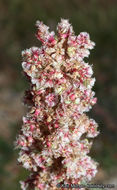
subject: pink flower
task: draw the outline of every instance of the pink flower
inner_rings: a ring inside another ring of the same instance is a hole
[[[18,141],[18,143],[20,146],[24,146],[26,144],[22,141]]]
[[[46,83],[46,87],[53,87],[53,81],[52,80],[48,80]]]
[[[95,98],[93,98],[91,102],[93,105],[96,104],[97,100],[96,96]]]
[[[29,136],[28,139],[29,143],[31,143],[31,145],[34,141],[33,137]]]
[[[47,146],[50,147],[52,145],[48,142],[47,141]]]
[[[71,100],[74,100],[75,98],[75,94],[71,94],[70,97]]]
[[[56,97],[54,93],[50,93],[50,94],[46,96],[45,101],[48,105],[48,106],[52,107],[56,105]]]
[[[38,116],[40,112],[40,110],[38,109],[36,109],[35,114],[35,116]]]
[[[40,188],[42,190],[44,189],[44,185],[42,184],[38,184],[38,188]]]
[[[60,126],[56,123],[54,127],[57,128]]]
[[[30,125],[30,130],[33,131],[35,127],[35,125]]]
[[[50,36],[48,39],[48,44],[49,46],[54,45],[56,44],[56,40],[55,40],[54,36]]]
[[[82,46],[85,46],[83,45],[87,44],[89,38],[89,34],[85,32],[82,32],[78,35],[77,40],[78,44]]]
[[[86,32],[82,32],[78,35],[77,39],[78,45],[83,48],[89,49],[93,49],[93,48],[95,45],[95,43],[91,41],[90,40],[89,34]]]

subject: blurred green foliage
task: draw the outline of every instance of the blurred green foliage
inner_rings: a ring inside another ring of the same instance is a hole
[[[96,78],[96,83],[94,89],[98,98],[98,106],[95,106],[89,114],[93,118],[98,122],[100,129],[100,137],[98,137],[94,143],[94,149],[92,149],[92,154],[96,160],[100,163],[101,167],[107,169],[108,173],[110,169],[115,167],[116,163],[117,155],[115,150],[117,150],[117,143],[116,143],[117,133],[116,123],[117,105],[117,55],[117,1],[103,0],[42,0],[28,0],[30,1],[23,0],[0,0],[0,7],[0,60],[1,72],[5,73],[7,69],[11,73],[10,78],[6,76],[7,80],[12,80],[9,86],[0,85],[0,89],[9,88],[19,93],[27,88],[28,88],[28,83],[21,73],[22,72],[21,63],[21,51],[32,46],[39,46],[40,42],[36,39],[35,35],[36,29],[35,24],[36,20],[42,20],[45,24],[49,25],[51,30],[55,30],[56,25],[60,20],[60,18],[64,18],[69,19],[73,26],[76,34],[83,31],[87,31],[91,36],[91,38],[96,44],[95,50],[91,51],[91,54],[89,60],[93,65],[94,71],[94,75]],[[20,122],[15,123],[12,121],[11,139],[8,141],[1,136],[0,139],[0,182],[1,190],[19,190],[20,188],[18,184],[19,179],[23,179],[26,174],[26,170],[18,168],[17,176],[12,179],[12,172],[9,174],[5,168],[10,162],[16,162],[17,153],[14,153],[13,142],[21,124]],[[9,177],[8,184],[6,182]]]

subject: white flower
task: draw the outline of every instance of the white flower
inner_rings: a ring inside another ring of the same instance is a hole
[[[29,55],[31,55],[31,48],[27,49],[23,51],[22,52],[22,56]]]
[[[63,74],[59,73],[55,73],[54,76],[55,77],[59,79],[63,77]]]
[[[88,70],[88,74],[91,76],[93,73],[93,71],[91,67],[89,67]]]
[[[43,34],[45,32],[47,35],[49,28],[49,27],[44,24],[42,23],[44,22],[42,22],[38,20],[37,22],[36,20],[36,25],[38,28],[39,29],[40,29]]]
[[[27,62],[22,62],[22,67],[24,70],[25,71],[30,69],[31,64],[27,64]]]
[[[70,27],[71,26],[68,19],[61,19],[61,21],[62,22],[58,23],[57,29],[59,33],[66,33]]]
[[[75,104],[79,104],[80,100],[80,98],[78,98],[75,100]]]
[[[66,143],[69,143],[70,141],[68,137],[64,137],[63,141]]]
[[[93,87],[96,80],[95,78],[92,78],[90,83],[91,87],[92,85]]]
[[[39,82],[39,80],[35,78],[32,78],[31,80],[32,84],[38,84]]]
[[[30,166],[29,162],[26,162],[25,160],[24,165],[23,163],[24,168],[29,169],[30,167]]]
[[[39,50],[39,48],[34,46],[34,47],[31,48],[32,51],[35,52]]]
[[[96,80],[95,78],[91,78],[90,83],[91,84],[87,85],[87,88],[90,88],[88,89],[92,88],[92,85],[93,87]]]
[[[23,181],[20,181],[21,187],[22,190],[27,190],[28,186],[28,184]]]

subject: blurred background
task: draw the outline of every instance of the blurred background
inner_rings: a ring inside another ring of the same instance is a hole
[[[94,89],[98,99],[97,103],[89,113],[90,117],[94,118],[99,125],[100,135],[94,139],[94,144],[91,150],[91,155],[99,164],[99,171],[94,180],[95,182],[106,183],[116,183],[117,175],[117,125],[116,127],[117,119],[116,115],[117,113],[117,0],[42,0],[31,0],[27,1],[21,0],[0,0],[0,132],[0,190],[20,190],[19,180],[25,179],[27,175],[27,171],[19,166],[17,164],[18,151],[14,151],[13,143],[17,135],[22,124],[22,117],[26,112],[26,108],[23,106],[22,101],[24,90],[28,88],[28,83],[22,73],[22,69],[21,64],[22,60],[21,55],[21,51],[32,46],[39,46],[40,44],[35,35],[36,29],[35,24],[36,20],[42,20],[45,24],[49,25],[51,30],[55,30],[57,24],[60,20],[61,17],[68,19],[73,26],[76,35],[83,31],[87,31],[91,36],[91,40],[96,43],[95,49],[91,51],[91,54],[88,61],[93,64],[94,74],[96,81]]]

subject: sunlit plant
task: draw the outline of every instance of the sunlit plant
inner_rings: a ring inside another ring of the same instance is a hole
[[[24,102],[28,107],[28,112],[24,118],[23,116],[23,124],[20,133],[15,141],[16,147],[20,149],[18,161],[23,167],[30,171],[30,176],[25,181],[21,181],[21,190],[27,190],[31,189],[38,190],[56,190],[64,184],[69,185],[69,190],[72,184],[81,184],[83,181],[88,182],[96,175],[98,163],[93,160],[88,154],[92,145],[92,138],[96,137],[100,132],[96,130],[98,126],[94,119],[91,119],[84,113],[89,111],[96,102],[95,92],[91,90],[95,82],[95,77],[92,78],[93,72],[92,65],[84,61],[84,58],[89,56],[90,50],[94,48],[95,43],[90,40],[90,35],[86,32],[82,32],[77,36],[75,36],[72,26],[67,19],[61,19],[61,20],[57,27],[57,36],[53,31],[49,33],[49,27],[39,21],[36,22],[37,30],[36,38],[42,42],[42,46],[40,48],[36,47],[32,47],[23,51],[22,52],[23,61],[22,65],[24,73],[28,79],[30,84],[30,89],[25,92]]]

